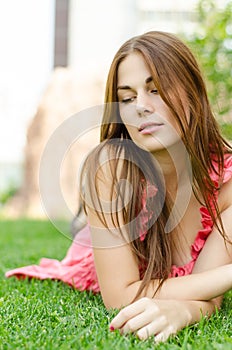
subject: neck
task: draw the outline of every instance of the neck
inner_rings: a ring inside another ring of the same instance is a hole
[[[173,146],[167,150],[160,152],[156,152],[154,156],[160,167],[165,182],[166,192],[172,204],[172,210],[170,214],[170,219],[167,223],[165,228],[166,232],[170,232],[177,226],[184,214],[190,202],[193,197],[192,186],[192,179],[191,164],[186,150],[182,143]]]
[[[190,182],[191,174],[190,162],[188,156],[187,152],[182,142],[177,143],[168,149],[156,152],[153,154],[158,164],[161,169],[162,175],[164,179],[167,191],[174,197],[179,188],[184,186]]]

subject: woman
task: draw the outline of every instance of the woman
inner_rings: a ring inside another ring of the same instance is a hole
[[[135,332],[142,340],[154,335],[156,341],[163,341],[184,327],[200,320],[203,315],[211,315],[221,304],[223,294],[232,288],[232,224],[230,218],[232,214],[232,161],[231,148],[221,135],[209,105],[204,83],[196,61],[187,47],[172,34],[161,32],[149,32],[126,41],[115,55],[109,73],[106,87],[105,108],[101,130],[101,144],[87,157],[82,174],[82,197],[89,224],[75,237],[79,245],[72,246],[64,263],[74,258],[78,249],[79,256],[74,265],[78,275],[85,254],[86,267],[92,272],[91,278],[83,276],[81,281],[82,289],[100,288],[106,308],[123,308],[111,322],[110,330],[120,329],[122,333]],[[89,230],[91,234],[92,247],[80,246],[89,241]]]

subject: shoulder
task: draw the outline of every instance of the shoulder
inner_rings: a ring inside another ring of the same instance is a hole
[[[81,170],[82,178],[85,177],[85,180],[92,179],[105,181],[106,178],[110,178],[118,172],[117,168],[121,169],[123,162],[125,157],[121,146],[119,141],[115,140],[106,140],[97,145],[87,156],[84,162]]]
[[[224,211],[225,210],[229,207],[232,206],[232,176],[227,182],[223,183],[223,184],[219,192],[218,200],[219,208],[220,206],[220,211]]]
[[[91,203],[91,207],[97,207],[97,203],[101,203],[107,201],[111,202],[113,198],[117,197],[118,187],[121,183],[121,179],[126,179],[125,163],[125,159],[123,150],[120,151],[120,146],[118,142],[110,142],[107,140],[98,145],[90,152],[85,161],[82,168],[80,185],[82,198],[85,203]]]

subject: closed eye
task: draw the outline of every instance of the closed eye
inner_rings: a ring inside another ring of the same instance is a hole
[[[157,89],[153,89],[149,91],[154,94],[158,94],[158,90]]]
[[[134,101],[136,97],[131,97],[129,98],[125,98],[120,101],[122,103],[129,103]]]

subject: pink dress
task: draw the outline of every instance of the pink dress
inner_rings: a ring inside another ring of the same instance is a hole
[[[19,278],[30,277],[41,279],[56,279],[64,282],[81,291],[86,290],[96,292],[100,291],[94,262],[93,251],[91,243],[90,230],[88,224],[77,234],[64,259],[60,261],[53,259],[42,258],[39,265],[32,265],[14,269],[5,273],[6,277],[15,276]],[[198,231],[194,242],[191,247],[191,255],[192,259],[186,264],[182,266],[173,265],[170,273],[170,277],[176,277],[191,274],[195,263],[205,243],[213,228],[213,221],[206,207],[200,207],[202,229]],[[225,159],[223,183],[227,182],[232,176],[232,154]],[[217,187],[218,184],[218,177],[215,173],[211,173],[211,177]],[[145,238],[145,234],[143,231],[140,236],[141,241]],[[154,191],[151,188],[151,195],[154,195]]]

